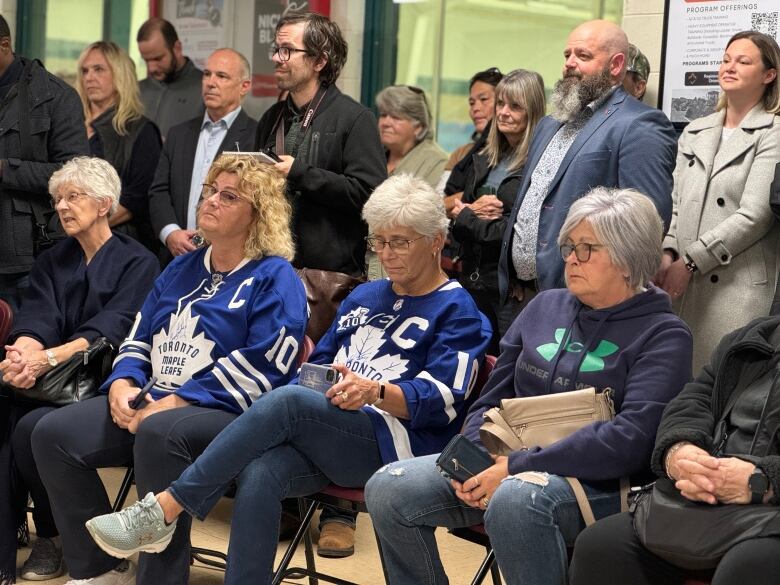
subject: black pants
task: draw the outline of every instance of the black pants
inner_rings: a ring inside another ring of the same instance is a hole
[[[602,519],[581,533],[577,539],[570,569],[570,585],[682,585],[686,579],[697,578],[711,581],[711,585],[770,585],[778,583],[780,572],[780,538],[762,538],[745,541],[731,548],[714,571],[697,572],[680,569],[648,551],[639,541],[634,532],[631,515],[627,512]]]
[[[142,498],[148,492],[161,493],[201,453],[221,430],[236,418],[235,414],[194,406],[173,409],[157,413],[144,420],[135,436],[116,426],[111,419],[106,395],[58,409],[43,418],[35,428],[32,435],[33,452],[42,478],[48,492],[57,526],[62,536],[63,552],[72,578],[83,579],[98,576],[116,567],[118,559],[105,554],[97,547],[84,526],[85,520],[111,511],[111,504],[97,472],[97,468],[134,465],[137,488]],[[191,519],[186,513],[180,516],[171,545],[162,554],[141,554],[137,582],[141,585],[177,585],[188,583],[190,560],[189,534]]]

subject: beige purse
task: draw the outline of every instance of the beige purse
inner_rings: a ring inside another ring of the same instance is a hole
[[[592,386],[581,390],[538,396],[502,400],[500,407],[494,407],[483,413],[484,422],[480,429],[480,440],[490,453],[506,456],[513,451],[524,450],[537,446],[544,448],[595,422],[612,420],[615,415],[611,388],[599,393]],[[587,525],[594,523],[595,518],[582,486],[576,478],[566,477],[575,494],[583,517]],[[628,480],[620,478],[621,511],[627,510]]]

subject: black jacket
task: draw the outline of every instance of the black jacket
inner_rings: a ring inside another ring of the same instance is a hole
[[[33,264],[33,239],[36,211],[40,214],[52,214],[48,193],[48,181],[52,174],[63,163],[77,155],[90,155],[80,99],[73,88],[47,71],[37,62],[33,62],[28,75],[23,74],[0,104],[0,159],[2,163],[2,175],[0,179],[0,273],[27,272]],[[20,118],[27,118],[29,122],[32,154],[31,160],[21,160]],[[28,83],[28,103],[22,105],[19,93],[21,83]],[[25,69],[30,62],[22,57],[16,57]]]
[[[317,111],[301,147],[303,154],[295,159],[288,176],[288,191],[293,207],[293,233],[296,240],[296,253],[293,263],[298,268],[304,267],[335,271],[358,275],[364,273],[366,226],[361,217],[362,208],[374,188],[386,179],[386,161],[379,137],[376,118],[371,111],[339,91],[336,86],[330,86]],[[274,148],[276,125],[281,115],[285,120],[287,129],[292,116],[287,102],[279,102],[270,108],[258,122],[256,146],[260,148]]]
[[[469,208],[464,208],[453,222],[452,231],[460,246],[459,256],[462,258],[463,268],[460,280],[463,287],[480,290],[498,290],[498,264],[503,235],[519,188],[522,181],[522,168],[509,172],[497,189],[496,195],[503,203],[503,217],[489,221],[481,219]],[[472,203],[479,198],[475,192],[483,185],[491,170],[485,155],[472,153],[472,162],[467,171],[462,199],[463,203]]]
[[[653,470],[660,477],[665,476],[664,457],[669,447],[680,441],[688,441],[709,452],[718,447],[721,437],[714,437],[716,424],[733,399],[753,381],[774,367],[780,359],[780,317],[760,318],[724,337],[714,352],[710,363],[705,366],[693,382],[688,383],[679,395],[667,405],[659,427],[651,462]],[[774,455],[755,457],[740,455],[740,458],[751,461],[761,468],[769,477],[775,494],[771,503],[780,504],[780,456]],[[780,416],[766,417],[763,427],[758,431],[772,434],[775,445],[779,444]]]

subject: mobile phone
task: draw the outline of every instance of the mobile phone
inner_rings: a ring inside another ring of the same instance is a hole
[[[301,365],[299,376],[299,384],[323,393],[327,392],[340,378],[339,372],[330,366],[307,363]]]
[[[142,389],[140,393],[136,396],[130,404],[130,408],[137,410],[144,404],[146,395],[150,392],[154,385],[157,381],[157,377],[153,376]]]

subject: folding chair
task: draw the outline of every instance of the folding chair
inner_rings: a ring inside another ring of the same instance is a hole
[[[313,545],[309,530],[309,526],[316,510],[323,505],[331,505],[341,508],[364,513],[368,511],[365,505],[364,491],[360,488],[345,488],[332,484],[319,493],[299,499],[299,506],[301,510],[302,520],[301,526],[284,554],[274,575],[272,585],[280,585],[284,579],[300,579],[308,576],[310,585],[317,585],[318,580],[339,585],[359,585],[349,581],[317,571],[314,558]],[[483,366],[480,370],[473,393],[475,398],[479,395],[495,364],[496,360],[495,356],[486,356]],[[288,567],[301,540],[304,540],[306,567]],[[375,532],[381,562],[386,583],[388,580],[380,541]],[[494,581],[495,585],[500,585],[500,581]],[[491,552],[488,541],[487,549]],[[305,501],[309,502],[307,507]]]

